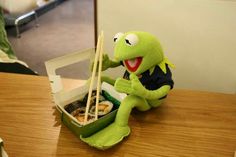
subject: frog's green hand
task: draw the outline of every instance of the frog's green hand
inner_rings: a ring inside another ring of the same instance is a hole
[[[103,62],[104,64],[102,68],[103,71],[109,68],[114,68],[121,65],[120,61],[112,60],[108,58],[110,57],[106,54],[104,54],[103,58]]]
[[[103,71],[108,70],[106,69],[110,68],[111,64],[110,66],[111,63],[111,60],[110,60],[108,55],[106,54],[104,54],[103,57],[102,70]]]
[[[169,85],[165,85],[156,90],[149,90],[144,87],[141,83],[138,78],[135,74],[130,74],[131,85],[132,91],[130,94],[136,95],[150,100],[157,99],[161,98],[167,95],[171,87]]]
[[[135,95],[143,98],[151,100],[155,99],[159,100],[158,99],[163,97],[168,94],[169,91],[171,87],[169,85],[165,85],[156,90],[149,90],[144,87],[141,83],[138,78],[135,74],[130,74],[130,80],[127,80],[122,78],[118,78],[115,83],[115,88],[118,92]]]
[[[102,71],[104,71],[108,69],[109,68],[111,68],[115,67],[120,66],[120,62],[116,61],[110,60],[109,56],[106,54],[104,54],[103,57],[102,67]],[[93,63],[92,61],[92,64],[90,66],[91,72],[93,69],[94,61]],[[97,67],[98,69],[98,66]]]
[[[121,78],[117,78],[119,79],[116,79],[114,86],[115,90],[121,93],[124,93],[129,94],[133,92],[133,89],[131,87],[131,82],[132,81]]]

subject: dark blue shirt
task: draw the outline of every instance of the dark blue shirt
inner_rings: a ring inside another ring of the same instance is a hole
[[[167,64],[166,65],[166,74],[161,70],[159,66],[156,66],[152,74],[150,74],[149,70],[148,70],[144,72],[138,76],[140,81],[145,88],[149,90],[155,90],[163,86],[164,85],[170,85],[171,89],[173,88],[174,84],[173,80],[172,79],[172,74]],[[123,78],[129,80],[129,77],[130,73],[126,70],[124,74]]]

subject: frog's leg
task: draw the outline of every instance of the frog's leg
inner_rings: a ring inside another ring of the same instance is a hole
[[[149,110],[151,108],[147,101],[145,99],[138,96],[130,95],[128,95],[122,102],[118,110],[116,117],[115,122],[121,126],[127,126],[128,124],[129,116],[133,108],[136,107],[138,110],[143,111]]]
[[[155,100],[147,100],[150,105],[150,106],[156,108],[154,107],[159,107],[164,101],[166,99],[157,100],[159,99]]]
[[[82,140],[90,145],[99,149],[106,149],[122,141],[122,139],[130,134],[130,129],[128,125],[129,116],[133,108],[136,107],[138,110],[145,111],[151,108],[150,107],[146,100],[140,97],[132,95],[128,95],[122,102],[118,110],[115,121],[107,127],[91,136],[86,138],[81,137],[81,141]]]

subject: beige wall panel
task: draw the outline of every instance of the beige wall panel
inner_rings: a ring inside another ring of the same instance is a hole
[[[105,48],[111,57],[113,57],[113,36],[118,32],[125,32],[131,30],[138,30],[147,31],[156,35],[161,42],[166,55],[177,67],[173,72],[176,88],[182,88],[230,93],[236,93],[236,0],[230,0],[164,0],[98,0],[98,30],[104,30],[105,34]],[[114,76],[122,76],[122,68],[117,68],[107,72]]]

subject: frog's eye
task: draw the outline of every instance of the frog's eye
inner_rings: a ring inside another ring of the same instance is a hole
[[[125,34],[120,32],[115,35],[113,40],[115,41],[113,42],[116,42]]]
[[[127,45],[132,46],[136,45],[138,43],[138,39],[139,40],[137,35],[133,34],[129,34],[125,37],[125,41]]]

